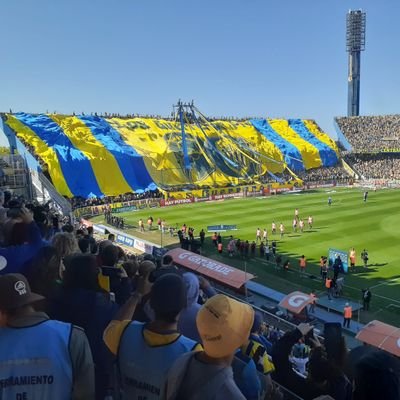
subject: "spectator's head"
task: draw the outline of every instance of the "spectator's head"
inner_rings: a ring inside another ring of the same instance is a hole
[[[125,251],[121,248],[123,247],[117,246],[118,250],[118,260],[121,261],[125,261],[127,258]]]
[[[358,361],[355,366],[354,386],[353,400],[359,400],[394,399],[400,399],[400,360],[383,351],[375,350],[368,353]]]
[[[84,232],[83,229],[77,229],[76,234],[76,236],[78,239],[83,237],[84,236]]]
[[[58,255],[57,250],[52,246],[46,246],[41,248],[34,258],[25,275],[26,275],[32,290],[46,297],[53,288],[56,281],[62,278],[63,270],[63,264],[61,263],[61,259]]]
[[[70,233],[74,233],[74,227],[70,224],[65,224],[67,225],[62,226],[61,230],[63,231],[61,232]]]
[[[89,236],[93,236],[93,226],[88,226],[87,229],[87,233]]]
[[[162,260],[162,265],[165,266],[172,266],[173,264],[173,260],[172,256],[168,255],[165,255]]]
[[[130,261],[125,261],[122,265],[122,266],[130,279],[131,277],[131,279],[135,277],[138,271],[139,266],[135,260],[128,260]]]
[[[115,235],[111,233],[108,235],[108,240],[111,242],[115,242]]]
[[[89,254],[74,254],[66,258],[64,262],[65,268],[63,283],[66,289],[83,289],[97,291],[102,291],[99,285],[98,276],[99,271],[98,269],[96,257]]]
[[[75,253],[79,251],[78,244],[76,239],[74,235],[70,233],[57,233],[52,240],[52,244],[56,250],[58,255],[61,259],[67,256]]]
[[[139,275],[144,277],[145,276],[149,275],[150,273],[156,269],[156,268],[155,264],[151,261],[147,260],[143,261],[139,264]]]
[[[6,327],[10,318],[11,318],[21,313],[21,311],[26,310],[31,305],[39,301],[44,299],[44,297],[32,292],[29,284],[26,278],[20,274],[7,274],[0,277],[0,327]]]
[[[114,245],[110,245],[103,248],[103,249],[100,255],[101,261],[103,266],[115,266],[117,263],[119,259],[120,252],[118,247]]]
[[[251,333],[253,333],[257,334],[261,332],[261,330],[263,322],[263,318],[262,314],[258,311],[257,310],[254,314],[254,319],[253,324],[251,329]]]
[[[248,305],[240,302],[221,294],[219,294],[210,298],[198,312],[196,320],[198,331],[200,335],[205,353],[212,358],[219,358],[232,357],[238,348],[242,345],[247,342],[254,319],[254,310]]]
[[[22,222],[18,222],[13,224],[10,228],[10,230],[7,236],[7,245],[12,246],[16,246],[21,245],[27,242],[29,237],[29,226],[26,224]]]
[[[104,240],[100,242],[98,247],[99,249],[99,255],[101,258],[101,255],[104,249],[108,246],[112,245],[114,244],[110,241],[108,240]]]
[[[87,253],[91,253],[91,251],[90,240],[87,238],[80,238],[78,241],[78,246],[81,252],[85,254]]]
[[[173,323],[177,322],[179,313],[185,308],[187,303],[186,294],[186,288],[182,277],[177,274],[164,274],[156,280],[152,287],[150,294],[150,305],[154,312],[156,320],[168,323]]]

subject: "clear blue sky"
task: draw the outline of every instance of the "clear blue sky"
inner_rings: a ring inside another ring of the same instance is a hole
[[[345,115],[347,99],[347,55],[345,51],[345,18],[348,10],[361,8],[367,12],[367,49],[362,55],[361,114],[399,113],[400,74],[399,25],[400,0],[191,0],[0,0],[1,11],[0,30],[0,110],[35,112],[57,111],[63,113],[96,111],[100,112],[143,113],[167,115],[177,100],[193,100],[206,115],[293,117],[315,118],[329,134],[334,134],[332,120],[335,115]]]

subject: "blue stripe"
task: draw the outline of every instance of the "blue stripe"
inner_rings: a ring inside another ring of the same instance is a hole
[[[114,156],[125,179],[132,189],[132,191],[140,192],[144,190],[152,190],[156,189],[156,186],[147,170],[142,156],[138,154],[134,148],[125,143],[118,131],[113,128],[108,122],[101,118],[96,116],[78,116],[88,127],[97,140]]]
[[[285,139],[280,136],[270,125],[267,120],[263,119],[253,119],[249,121],[258,131],[270,141],[277,146],[283,155],[285,161],[291,170],[296,171],[304,171],[305,169],[302,159],[301,153],[299,151],[294,145]]]
[[[61,169],[70,190],[74,196],[81,196],[85,198],[94,196],[101,197],[103,194],[99,187],[89,160],[81,151],[75,148],[60,126],[55,123],[51,118],[46,115],[35,115],[19,113],[14,116],[31,129],[43,141],[50,147],[54,149],[57,154]]]
[[[315,147],[319,152],[323,167],[330,167],[335,166],[338,162],[336,152],[325,143],[324,143],[319,139],[311,132],[307,128],[304,123],[301,119],[289,119],[288,122],[290,127],[302,138],[307,141]]]

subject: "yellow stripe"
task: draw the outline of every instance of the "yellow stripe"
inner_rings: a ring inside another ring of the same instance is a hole
[[[53,115],[49,115],[63,130],[63,131],[70,140],[75,148],[81,151],[90,161],[96,179],[101,190],[104,195],[111,196],[134,191],[126,181],[114,157],[94,136],[88,127],[78,118],[73,116]],[[79,170],[75,172],[79,175]]]
[[[29,143],[34,149],[34,153],[42,159],[47,165],[49,174],[56,189],[61,195],[69,197],[74,197],[70,190],[61,169],[56,152],[51,148],[35,134],[35,132],[25,125],[15,117],[10,115],[7,115],[6,123],[16,134],[18,138],[22,139],[23,144]]]
[[[330,138],[330,136],[320,130],[319,126],[312,120],[303,120],[303,122],[308,130],[316,137],[322,142],[329,146],[331,148],[338,154],[338,149],[336,144],[334,140]]]
[[[305,168],[308,169],[313,168],[317,168],[322,166],[322,162],[319,154],[319,150],[314,146],[307,141],[300,137],[289,125],[287,120],[276,120],[268,119],[268,121],[271,126],[281,137],[285,139],[297,148],[301,154]]]
[[[221,129],[224,133],[231,136],[237,140],[245,140],[250,148],[263,156],[258,156],[262,169],[261,173],[264,174],[268,171],[275,173],[279,173],[283,172],[284,166],[284,158],[281,151],[279,149],[273,142],[269,141],[266,137],[256,130],[252,124],[248,122],[220,121],[215,121],[214,125]],[[275,160],[279,162],[271,161]]]

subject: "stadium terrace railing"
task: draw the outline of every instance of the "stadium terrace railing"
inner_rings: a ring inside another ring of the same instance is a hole
[[[42,194],[43,198],[43,202],[51,200],[58,206],[64,215],[71,216],[72,210],[71,203],[58,193],[50,181],[46,178],[42,172],[32,173],[32,170],[31,175],[32,183]]]

